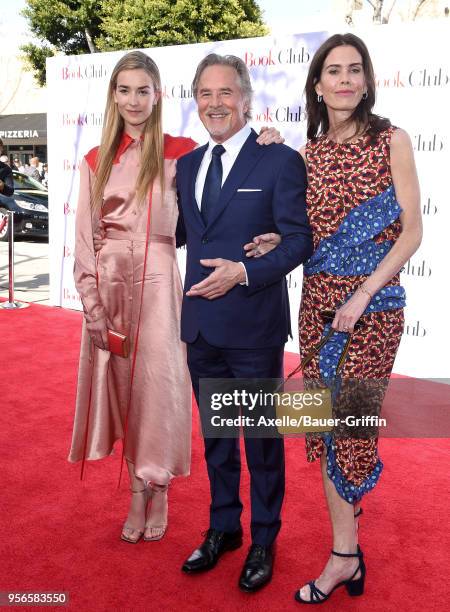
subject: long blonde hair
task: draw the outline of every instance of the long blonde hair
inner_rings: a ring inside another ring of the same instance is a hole
[[[104,191],[111,172],[113,162],[121,140],[124,129],[124,121],[119,112],[114,99],[118,76],[121,71],[140,69],[145,71],[151,77],[155,91],[161,93],[161,82],[159,70],[156,64],[149,56],[139,51],[133,51],[122,57],[116,65],[112,73],[108,89],[101,140],[98,151],[95,172],[95,179],[93,187],[91,203],[93,210],[97,212],[101,209]],[[163,137],[162,126],[162,96],[160,95],[144,127],[140,170],[136,183],[137,200],[140,205],[144,202],[149,188],[158,176],[162,192],[164,183]]]

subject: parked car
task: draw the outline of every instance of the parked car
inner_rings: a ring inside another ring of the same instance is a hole
[[[15,192],[13,196],[9,197],[0,194],[0,237],[0,241],[8,241],[8,223],[2,224],[6,211],[12,211],[15,213],[14,218],[14,232],[15,236],[24,235],[48,237],[48,191],[44,188],[42,184],[27,175],[13,170],[13,175]]]

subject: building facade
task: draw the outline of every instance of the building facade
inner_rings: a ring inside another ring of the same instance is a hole
[[[34,80],[32,73],[26,70],[20,55],[11,55],[1,54],[0,59],[0,68],[2,76],[2,86],[0,90],[0,137],[4,145],[4,153],[12,160],[17,157],[22,164],[26,164],[31,157],[39,157],[41,162],[47,162],[47,127],[46,112],[47,108],[46,89],[38,86]]]

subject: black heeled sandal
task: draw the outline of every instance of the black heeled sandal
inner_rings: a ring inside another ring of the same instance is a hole
[[[333,550],[330,552],[335,556],[348,558],[355,557],[359,559],[359,564],[355,571],[349,579],[337,583],[328,594],[323,593],[315,584],[315,581],[308,582],[310,589],[310,599],[308,600],[302,599],[299,589],[295,594],[294,598],[298,603],[313,604],[320,604],[328,600],[332,593],[338,588],[345,585],[347,591],[350,596],[359,596],[363,594],[364,590],[364,585],[366,573],[366,569],[363,557],[363,553],[358,544],[357,553],[353,554],[345,553],[339,553]],[[361,573],[360,578],[354,579],[359,570]]]

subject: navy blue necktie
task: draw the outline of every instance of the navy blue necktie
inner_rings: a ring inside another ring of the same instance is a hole
[[[206,226],[211,218],[213,209],[218,203],[222,185],[222,178],[223,172],[221,159],[221,155],[225,152],[225,148],[221,144],[213,146],[212,154],[205,181],[203,191],[201,203],[201,214]]]

